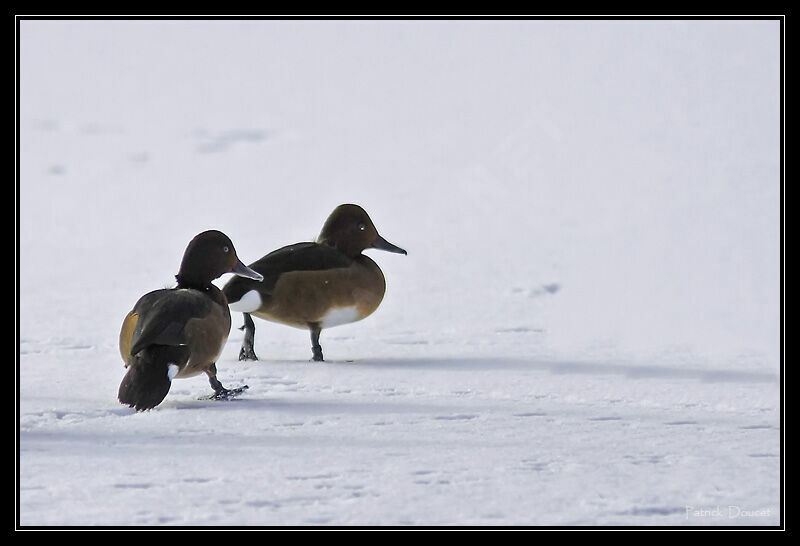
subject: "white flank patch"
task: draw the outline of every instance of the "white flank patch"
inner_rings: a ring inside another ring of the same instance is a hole
[[[229,307],[231,311],[247,313],[257,310],[261,305],[261,298],[259,293],[255,290],[250,290],[242,296],[242,298],[238,301],[229,303]]]
[[[180,369],[178,365],[170,363],[168,366],[167,375],[170,381],[176,376]]]
[[[339,325],[350,323],[360,319],[357,307],[353,306],[352,307],[334,308],[332,309],[325,315],[320,323],[322,328],[328,328]]]

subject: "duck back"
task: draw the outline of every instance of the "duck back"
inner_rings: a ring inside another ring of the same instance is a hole
[[[151,292],[142,297],[126,317],[121,328],[119,344],[120,352],[128,371],[120,386],[118,397],[121,402],[139,410],[149,409],[161,402],[168,392],[173,378],[178,377],[188,377],[205,371],[215,362],[227,338],[230,328],[230,315],[224,297],[216,287],[212,287],[207,291],[188,289],[164,289]]]

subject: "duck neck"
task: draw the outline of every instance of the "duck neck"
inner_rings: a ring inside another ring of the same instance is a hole
[[[208,291],[212,285],[210,280],[199,277],[188,275],[183,272],[179,272],[176,276],[177,283],[177,287],[180,288],[193,289],[201,291]]]
[[[179,288],[190,288],[203,291],[207,291],[211,285],[211,281],[219,275],[215,274],[214,267],[197,252],[193,252],[188,249],[184,255],[176,278]]]
[[[328,239],[322,239],[318,242],[336,249],[351,259],[356,259],[360,256],[362,256],[362,248],[350,244],[346,241],[339,241]]]

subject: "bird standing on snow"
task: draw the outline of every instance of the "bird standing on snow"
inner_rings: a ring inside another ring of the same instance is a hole
[[[327,219],[316,242],[302,242],[275,250],[249,266],[265,278],[261,284],[240,278],[233,278],[222,289],[230,304],[231,310],[244,313],[245,333],[243,345],[239,356],[239,360],[258,360],[254,350],[255,327],[251,315],[270,321],[309,330],[311,334],[313,361],[324,361],[319,336],[323,329],[360,320],[374,312],[382,301],[386,286],[383,273],[375,262],[361,252],[366,249],[373,248],[406,255],[406,251],[388,242],[380,236],[368,215],[361,207],[351,204],[343,204],[336,208]]]
[[[215,362],[221,351],[229,333],[231,322],[227,301],[222,293],[211,281],[226,273],[231,273],[259,281],[262,276],[244,265],[238,258],[232,243],[226,235],[212,229],[198,235],[188,244],[177,276],[177,288],[156,290],[141,297],[125,318],[120,333],[120,353],[128,370],[121,383],[118,394],[119,401],[140,411],[153,408],[165,398],[174,378],[188,377],[205,372],[215,393],[212,397],[219,400],[241,393],[246,387],[230,390],[224,388],[217,378]]]

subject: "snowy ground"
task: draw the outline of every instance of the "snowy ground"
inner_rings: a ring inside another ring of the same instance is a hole
[[[756,22],[64,22],[21,22],[21,109],[19,425],[19,523],[26,525],[774,525],[780,522],[778,22]],[[387,275],[387,294],[377,313],[362,322],[322,332],[327,364],[310,363],[310,342],[305,332],[257,321],[257,363],[237,362],[241,332],[234,328],[217,367],[224,385],[251,387],[232,403],[197,400],[211,390],[203,377],[177,381],[160,407],[140,415],[118,404],[115,394],[124,372],[116,343],[121,320],[141,293],[171,284],[186,244],[197,232],[214,227],[228,233],[246,263],[281,245],[315,238],[328,212],[344,201],[362,204],[386,239],[408,250],[408,256],[369,251]]]

